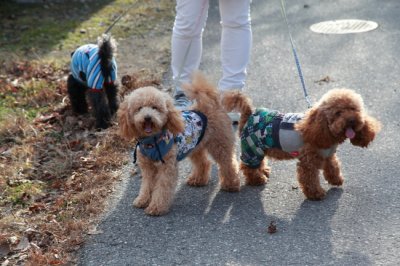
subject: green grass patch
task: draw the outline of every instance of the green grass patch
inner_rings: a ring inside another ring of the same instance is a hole
[[[77,1],[65,1],[61,3],[31,4],[19,4],[13,1],[7,1],[0,6],[0,22],[2,26],[0,32],[0,56],[13,55],[19,57],[46,59],[50,52],[60,51],[63,58],[68,58],[69,54],[77,47],[86,43],[95,43],[98,36],[105,32],[108,28],[119,16],[128,10],[127,14],[114,26],[111,32],[116,38],[123,38],[134,35],[141,35],[153,28],[163,19],[173,17],[173,2],[165,0],[157,1],[113,0],[91,0],[83,2]]]
[[[6,195],[5,200],[6,202],[10,202],[14,205],[20,205],[25,206],[28,204],[36,197],[43,194],[44,186],[43,184],[39,183],[26,182],[19,185],[11,187],[10,186],[6,187],[6,189],[4,193]]]
[[[46,112],[48,109],[53,107],[50,103],[60,100],[62,96],[59,92],[59,88],[60,84],[56,81],[43,78],[38,78],[32,77],[25,80],[17,81],[12,85],[5,86],[0,89],[0,128],[3,120],[10,115],[22,115],[30,121],[31,121],[40,113]]]
[[[68,38],[83,22],[90,19],[92,15],[112,1],[108,0],[100,0],[98,1],[86,1],[84,5],[79,1],[66,1],[62,3],[32,4],[20,4],[10,1],[1,5],[0,12],[0,19],[2,26],[2,30],[0,36],[0,53],[10,52],[22,56],[40,56],[47,52],[57,48],[62,49],[62,42]],[[84,34],[80,37],[79,33],[76,38],[77,41],[85,38]]]

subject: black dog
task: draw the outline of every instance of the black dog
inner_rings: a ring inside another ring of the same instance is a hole
[[[88,104],[86,100],[86,94],[88,94],[93,111],[96,118],[96,128],[100,128],[105,129],[111,125],[111,118],[116,112],[118,108],[117,91],[118,93],[117,74],[117,65],[114,56],[116,50],[115,41],[109,35],[103,34],[98,40],[98,45],[90,44],[84,45],[78,48],[72,53],[71,68],[71,73],[68,78],[67,84],[69,97],[74,111],[79,114],[88,113]]]

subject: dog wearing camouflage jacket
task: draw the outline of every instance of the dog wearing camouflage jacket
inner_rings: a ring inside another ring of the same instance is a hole
[[[298,159],[297,168],[297,178],[303,192],[308,199],[319,200],[325,196],[325,192],[319,182],[319,170],[322,169],[325,179],[332,185],[339,186],[343,184],[344,179],[341,172],[339,160],[336,153],[336,148],[348,138],[354,146],[366,147],[373,141],[380,128],[380,122],[366,113],[362,97],[354,91],[349,89],[334,89],[329,91],[311,108],[304,113],[292,113],[284,114],[277,111],[264,108],[253,108],[250,98],[237,91],[224,93],[222,102],[227,111],[237,110],[242,114],[239,123],[239,131],[241,143],[241,163],[240,167],[244,174],[248,185],[261,185],[267,182],[271,170],[267,165],[267,157],[280,160]]]

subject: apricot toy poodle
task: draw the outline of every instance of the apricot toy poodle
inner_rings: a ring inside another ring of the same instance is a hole
[[[209,154],[219,166],[219,176],[220,186],[222,190],[234,192],[239,190],[240,185],[239,170],[234,144],[235,138],[228,115],[220,103],[220,97],[215,87],[209,84],[205,78],[199,73],[194,73],[192,84],[183,85],[186,95],[196,101],[190,110],[181,112],[174,107],[172,97],[167,93],[150,86],[136,89],[126,96],[118,112],[118,119],[121,135],[128,140],[136,139],[138,143],[137,159],[142,175],[141,185],[139,194],[132,204],[136,207],[143,208],[148,215],[162,215],[167,213],[172,203],[178,177],[178,162],[188,156],[192,163],[192,171],[187,180],[187,184],[193,186],[205,186],[209,180],[212,164],[208,157]]]
[[[374,139],[380,128],[380,122],[368,115],[364,109],[362,97],[351,89],[342,89],[334,89],[328,92],[311,108],[304,113],[290,113],[284,114],[277,111],[264,108],[253,108],[251,100],[240,91],[226,92],[223,96],[222,103],[228,111],[238,110],[241,114],[241,118],[239,122],[239,131],[241,143],[241,161],[240,168],[245,176],[247,185],[261,185],[267,182],[271,170],[267,165],[267,157],[279,160],[298,159],[297,168],[297,177],[301,188],[306,197],[311,200],[321,200],[326,194],[319,181],[319,170],[322,169],[325,178],[330,185],[341,186],[344,180],[341,172],[339,159],[336,154],[337,146],[342,143],[348,138],[354,146],[367,147]]]

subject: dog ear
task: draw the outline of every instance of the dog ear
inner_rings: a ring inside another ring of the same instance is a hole
[[[131,140],[137,136],[134,126],[131,122],[130,124],[129,116],[128,105],[128,101],[125,100],[120,106],[117,113],[119,128],[120,135],[125,139],[127,140]]]
[[[309,143],[316,147],[322,149],[326,149],[337,143],[334,137],[330,132],[327,119],[323,112],[317,107],[313,107],[315,108],[310,109],[303,119],[296,125],[296,130],[300,132],[305,143]]]
[[[184,122],[182,116],[181,111],[175,108],[171,99],[167,99],[167,110],[168,110],[166,126],[167,130],[168,130],[175,135],[184,131]]]
[[[376,135],[380,130],[381,129],[381,125],[379,121],[372,117],[367,115],[365,118],[365,122],[363,127],[362,127],[360,131],[356,131],[355,133],[356,133],[355,137],[351,139],[350,140],[353,145],[363,147],[367,147],[374,139]]]

